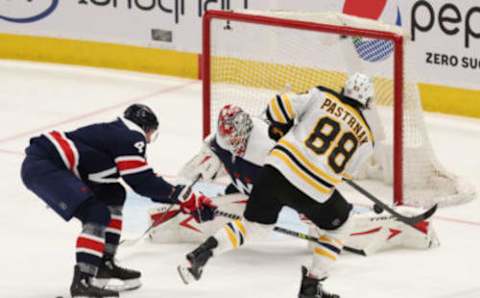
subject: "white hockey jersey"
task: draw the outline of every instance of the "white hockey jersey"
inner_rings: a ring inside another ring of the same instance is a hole
[[[294,125],[285,136],[280,139],[268,157],[265,163],[277,168],[293,185],[312,198],[322,203],[328,199],[337,185],[341,183],[343,178],[350,178],[357,174],[363,163],[372,155],[374,142],[372,132],[362,112],[345,102],[341,95],[329,89],[322,87],[316,87],[304,94],[294,95],[278,95],[272,99],[268,106],[267,114],[273,121],[284,124],[293,121]]]

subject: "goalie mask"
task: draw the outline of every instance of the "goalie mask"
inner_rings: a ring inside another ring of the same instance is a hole
[[[371,80],[367,75],[360,73],[355,73],[349,77],[345,83],[344,90],[343,88],[342,94],[358,103],[364,108],[368,108],[369,104],[372,99],[374,95],[374,88],[373,84]]]
[[[235,156],[242,157],[245,153],[247,146],[249,136],[253,127],[253,123],[249,115],[240,108],[240,107],[232,105],[225,105],[220,111],[218,121],[218,134],[225,142],[229,147],[229,151]]]

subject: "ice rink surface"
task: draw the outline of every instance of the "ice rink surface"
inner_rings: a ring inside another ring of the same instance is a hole
[[[87,68],[6,61],[0,61],[0,161],[2,166],[0,218],[0,297],[38,298],[67,297],[75,255],[75,240],[80,230],[79,221],[64,222],[23,186],[19,173],[25,147],[30,137],[52,129],[67,130],[96,121],[108,121],[121,114],[128,105],[135,102],[146,103],[156,111],[160,119],[159,138],[149,149],[149,163],[161,174],[171,179],[183,164],[198,150],[201,143],[201,82],[158,76]],[[393,250],[365,258],[349,254],[342,255],[330,278],[325,287],[345,298],[480,298],[480,199],[470,203],[439,210],[433,221],[441,242],[440,248],[425,251],[411,250]],[[161,245],[142,242],[135,246],[120,251],[121,264],[142,270],[144,286],[135,292],[122,293],[121,297],[156,298],[227,298],[291,298],[296,297],[300,280],[300,265],[310,263],[310,256],[303,241],[272,234],[272,238],[211,260],[200,282],[189,286],[183,285],[176,272],[176,265],[183,260],[185,253],[194,248],[194,244],[177,244]],[[435,151],[443,165],[456,174],[465,176],[480,189],[480,120],[434,114],[428,114],[426,120]],[[146,227],[146,209],[151,205],[148,200],[130,194],[125,212],[125,234],[132,237],[140,235]]]

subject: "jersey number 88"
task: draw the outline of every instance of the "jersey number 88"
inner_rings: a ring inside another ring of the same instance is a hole
[[[344,171],[346,165],[356,150],[358,145],[358,140],[352,132],[346,132],[342,133],[339,122],[325,116],[318,121],[313,131],[305,141],[306,146],[318,155],[322,155],[328,153],[328,165],[338,174]],[[337,138],[341,133],[341,135],[337,142]],[[332,148],[333,146],[333,150],[329,150]]]

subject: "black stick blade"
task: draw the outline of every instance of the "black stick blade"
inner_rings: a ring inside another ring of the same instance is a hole
[[[403,216],[402,221],[412,226],[415,226],[416,224],[429,218],[436,212],[438,205],[439,204],[435,204],[434,206],[429,209],[425,212],[416,216],[411,217],[407,217]]]

